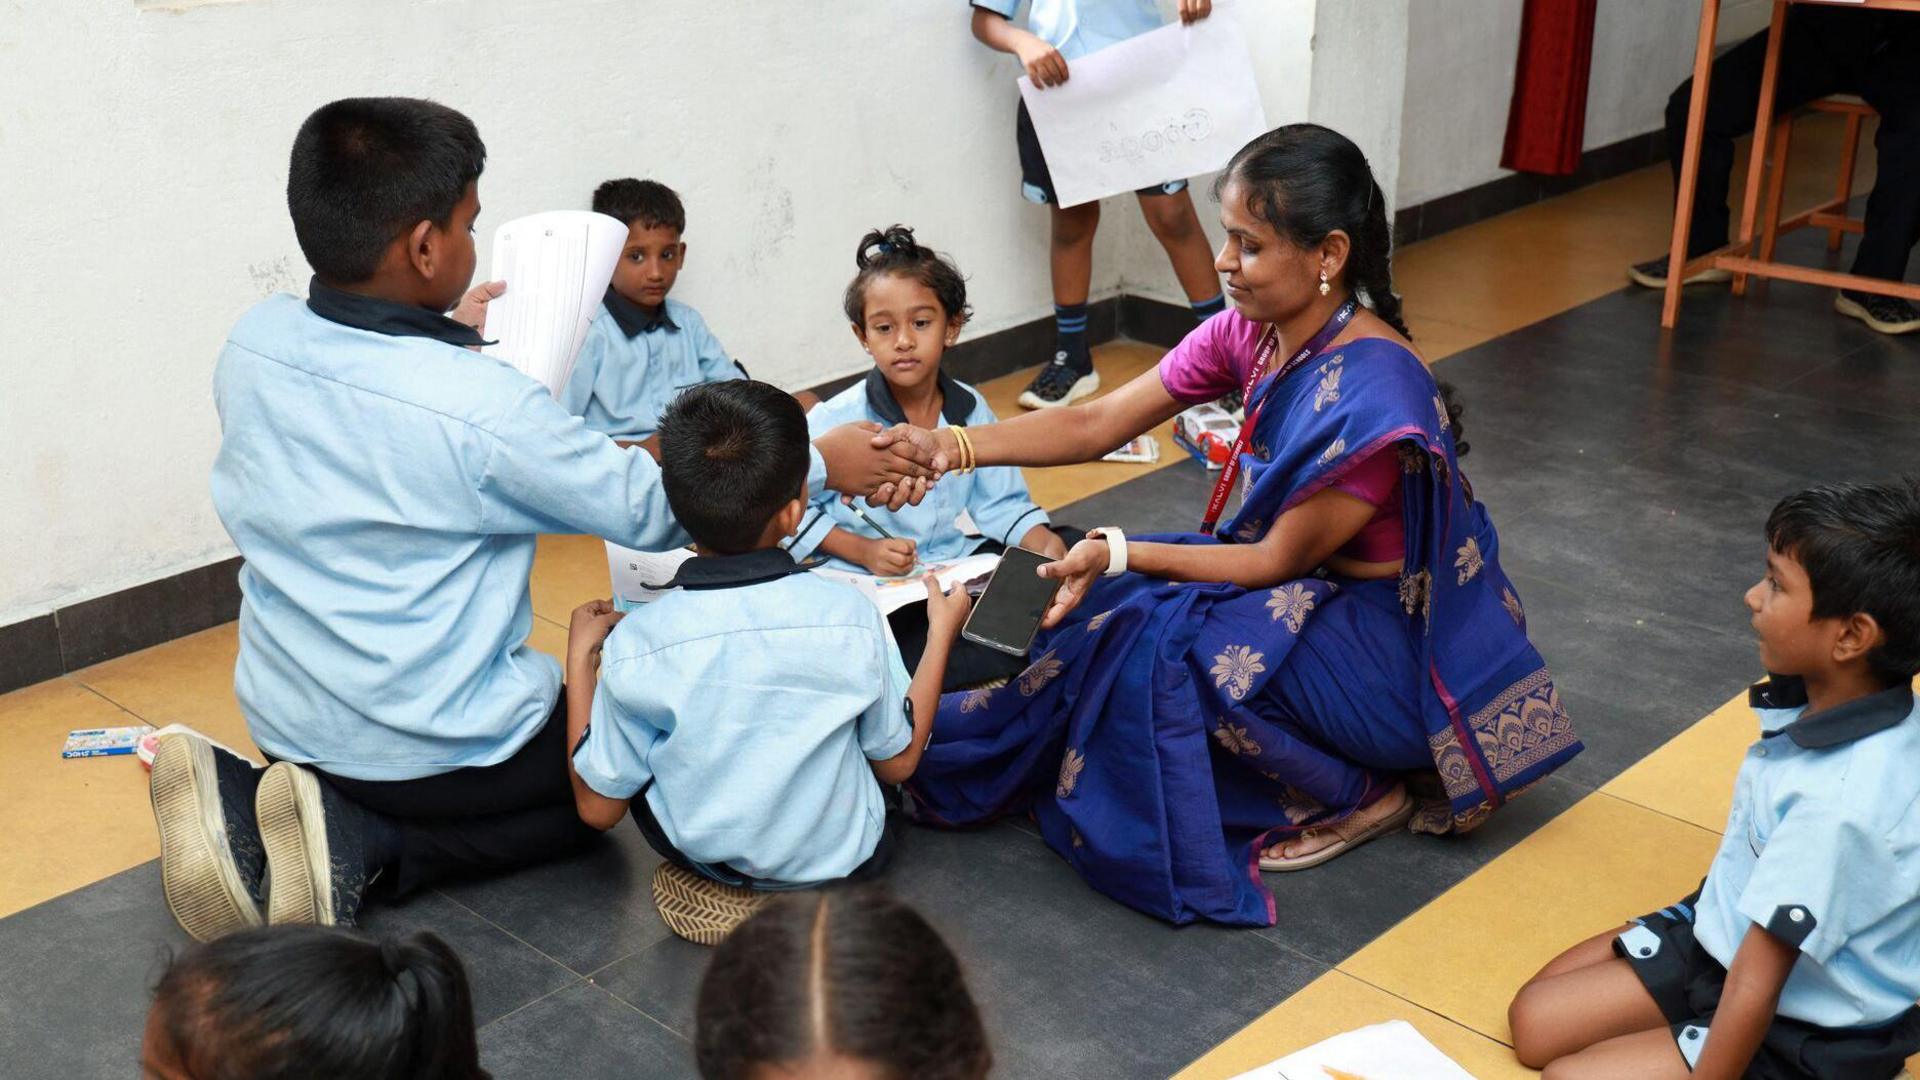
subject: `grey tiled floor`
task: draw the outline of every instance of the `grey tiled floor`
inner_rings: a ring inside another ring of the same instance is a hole
[[[1468,472],[1500,527],[1504,562],[1526,600],[1534,638],[1552,665],[1589,751],[1472,835],[1458,840],[1395,835],[1314,872],[1274,881],[1282,921],[1260,932],[1165,927],[1094,894],[1020,822],[960,834],[910,830],[889,882],[954,942],[983,1005],[1005,1077],[1164,1077],[1328,968],[1724,700],[1757,672],[1739,595],[1759,571],[1764,514],[1780,494],[1811,481],[1874,477],[1920,468],[1920,341],[1889,341],[1831,313],[1825,291],[1776,283],[1741,301],[1717,291],[1690,292],[1679,331],[1661,339],[1656,294],[1625,291],[1456,356],[1439,368],[1467,400]],[[459,948],[473,970],[485,1061],[498,1077],[690,1076],[693,1004],[706,952],[669,936],[652,910],[647,886],[655,858],[626,826],[597,848],[573,859],[484,882],[462,883],[369,913],[368,927],[382,933],[431,927]],[[151,863],[0,921],[0,1071],[17,1078],[131,1075],[147,985],[181,938],[162,906]],[[1080,526],[1116,523],[1138,530],[1187,530],[1206,493],[1200,469],[1182,464],[1100,494],[1057,515]]]

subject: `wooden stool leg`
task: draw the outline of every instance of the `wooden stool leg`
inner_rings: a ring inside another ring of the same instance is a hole
[[[1774,141],[1764,216],[1761,223],[1762,233],[1758,258],[1764,262],[1772,261],[1779,228],[1793,126],[1791,116],[1782,118],[1775,124]]]
[[[1837,212],[1842,216],[1848,216],[1848,205],[1851,195],[1859,140],[1862,124],[1862,116],[1856,112],[1848,112],[1836,194],[1840,202]],[[1832,227],[1828,232],[1827,251],[1838,252],[1843,243],[1844,230]]]
[[[1702,0],[1686,134],[1678,183],[1669,250],[1668,282],[1663,301],[1661,321],[1662,328],[1671,329],[1676,322],[1685,267],[1693,204],[1697,183],[1702,133],[1721,0]]]
[[[1752,256],[1755,220],[1761,196],[1761,172],[1768,157],[1768,137],[1775,123],[1774,111],[1779,61],[1789,0],[1775,0],[1756,112],[1756,120],[1749,158],[1746,188],[1737,240],[1743,255]],[[1748,277],[1747,273],[1735,271],[1732,290],[1735,295],[1744,295]]]

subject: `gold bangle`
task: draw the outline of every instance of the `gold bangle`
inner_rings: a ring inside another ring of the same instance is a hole
[[[950,428],[954,435],[960,455],[960,459],[955,471],[961,474],[966,474],[974,470],[975,458],[971,442],[964,426],[956,425]]]

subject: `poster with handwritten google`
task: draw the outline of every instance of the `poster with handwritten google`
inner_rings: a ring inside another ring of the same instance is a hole
[[[1045,155],[1059,205],[1064,207],[1218,170],[1244,144],[1268,129],[1246,42],[1230,11],[1216,7],[1212,16],[1189,25],[1171,24],[1070,61],[1067,82],[1044,90],[1024,76],[1017,81]]]

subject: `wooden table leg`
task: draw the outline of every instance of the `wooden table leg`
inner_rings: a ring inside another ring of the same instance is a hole
[[[1749,155],[1745,194],[1737,243],[1748,244],[1746,251],[1751,252],[1757,208],[1760,202],[1762,179],[1766,171],[1768,142],[1773,126],[1779,59],[1781,52],[1789,0],[1775,0],[1756,114],[1752,145]],[[1747,283],[1747,274],[1735,272],[1732,289],[1735,295],[1744,295]]]
[[[1791,147],[1793,120],[1789,117],[1775,121],[1773,159],[1770,166],[1765,209],[1761,221],[1761,238],[1758,250],[1758,259],[1763,262],[1772,262],[1780,227],[1783,199]]]
[[[1705,109],[1709,87],[1714,46],[1721,0],[1702,0],[1701,15],[1686,133],[1677,187],[1668,265],[1668,276],[1661,317],[1661,327],[1671,329],[1676,322],[1690,233],[1691,215],[1696,188]]]

